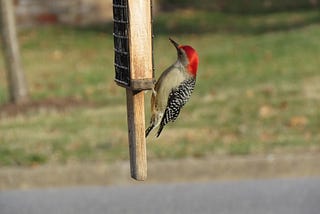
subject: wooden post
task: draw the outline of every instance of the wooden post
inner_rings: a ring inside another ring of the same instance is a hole
[[[144,110],[144,91],[133,91],[127,88],[126,92],[127,98],[127,114],[128,128],[129,132],[128,133],[129,143],[130,163],[130,167],[131,177],[137,180],[144,181],[147,177],[147,162],[146,151],[145,128],[145,124],[144,117],[145,119]]]
[[[145,127],[144,98],[144,90],[148,90],[153,88],[154,82],[152,51],[152,27],[151,0],[113,0],[114,31],[115,61],[115,80],[118,85],[126,88],[127,104],[127,111],[128,133],[129,143],[130,165],[131,177],[141,181],[147,179],[147,159],[146,150]]]
[[[17,104],[25,102],[29,99],[26,80],[21,62],[18,41],[16,33],[16,27],[14,13],[14,6],[12,0],[0,0],[0,31],[2,38],[5,59],[7,70],[7,75],[10,101]]]
[[[128,0],[129,18],[129,39],[130,61],[130,72],[131,84],[142,82],[147,79],[149,80],[153,78],[152,61],[152,43],[151,20],[151,1],[145,0]],[[147,177],[147,163],[146,150],[145,127],[144,98],[144,90],[138,90],[126,89],[127,99],[127,112],[129,136],[130,163],[131,177],[137,180],[145,180]]]

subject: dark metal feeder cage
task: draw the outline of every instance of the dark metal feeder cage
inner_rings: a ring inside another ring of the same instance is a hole
[[[127,0],[113,0],[113,5],[114,27],[114,34],[113,32],[114,40],[114,45],[115,57],[114,61],[115,71],[115,81],[119,84],[126,87],[130,86],[130,58],[129,54],[128,31],[128,15]]]

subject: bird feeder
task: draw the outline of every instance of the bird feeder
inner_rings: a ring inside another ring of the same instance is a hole
[[[144,98],[144,90],[149,90],[153,88],[154,82],[153,56],[152,53],[152,13],[151,0],[113,0],[114,38],[114,48],[115,56],[114,60],[115,72],[115,82],[120,86],[126,88],[127,104],[127,111],[128,133],[129,143],[130,165],[131,177],[137,180],[145,180],[147,176],[147,165],[146,150],[145,127]]]

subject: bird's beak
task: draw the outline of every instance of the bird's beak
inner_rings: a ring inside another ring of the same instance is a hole
[[[176,47],[177,51],[179,51],[179,47],[180,45],[171,38],[169,37],[170,42]]]

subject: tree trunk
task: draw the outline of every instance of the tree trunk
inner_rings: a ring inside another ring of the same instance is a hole
[[[0,24],[3,47],[6,66],[10,101],[17,104],[28,101],[28,94],[27,85],[23,69],[21,64],[19,48],[17,38],[15,22],[14,9],[12,0],[0,0],[0,18],[1,22]]]

